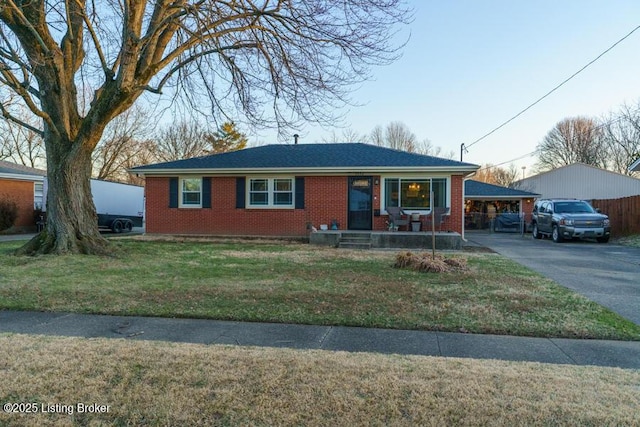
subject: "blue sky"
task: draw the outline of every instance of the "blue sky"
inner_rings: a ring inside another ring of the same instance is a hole
[[[424,1],[414,0],[415,20],[402,35],[412,34],[401,59],[391,65],[373,70],[373,79],[353,92],[353,99],[364,106],[350,108],[345,114],[347,126],[359,133],[368,135],[375,126],[395,121],[403,121],[420,140],[428,139],[446,152],[454,151],[459,159],[460,143],[470,144],[516,114],[588,63],[640,24],[640,1],[544,0],[532,1],[478,0]],[[553,126],[563,118],[577,116],[602,116],[616,110],[623,103],[640,103],[640,29],[618,46],[550,96],[496,133],[471,147],[463,160],[478,164],[506,162],[531,152]],[[302,142],[319,142],[329,137],[333,129],[309,127],[300,131]],[[534,156],[512,162],[520,169],[524,165],[528,176],[535,161]],[[255,139],[261,142],[270,142],[273,137],[263,134]]]

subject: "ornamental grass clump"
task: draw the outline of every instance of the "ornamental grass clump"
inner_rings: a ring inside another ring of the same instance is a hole
[[[467,270],[467,261],[465,258],[451,257],[445,257],[439,254],[434,255],[430,253],[415,254],[409,251],[397,253],[394,268],[410,268],[417,271],[439,273],[455,271],[463,271]]]

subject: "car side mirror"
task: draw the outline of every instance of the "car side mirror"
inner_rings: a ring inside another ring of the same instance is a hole
[[[595,208],[596,213],[601,213],[601,209],[599,208]]]

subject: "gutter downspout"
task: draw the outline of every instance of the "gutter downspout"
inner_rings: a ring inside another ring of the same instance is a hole
[[[461,229],[462,231],[461,238],[464,243],[468,242],[465,236],[465,182],[466,180],[471,178],[472,177],[477,173],[475,171],[467,175],[463,175],[462,186],[462,205],[463,209],[461,211]]]
[[[461,238],[464,243],[468,242],[466,238],[465,237],[465,180],[466,180],[464,176],[463,175],[462,186],[462,201],[461,220],[461,229],[462,231]]]

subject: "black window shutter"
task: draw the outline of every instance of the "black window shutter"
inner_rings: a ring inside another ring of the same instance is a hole
[[[244,177],[238,177],[236,180],[236,208],[240,209],[244,209],[245,207],[245,191],[246,185],[245,183],[246,181]]]
[[[304,209],[305,189],[304,184],[305,182],[304,177],[295,177],[295,209]]]
[[[203,177],[202,180],[202,208],[211,208],[211,177]]]
[[[178,206],[178,178],[176,177],[171,177],[169,181],[169,208],[177,208]]]

